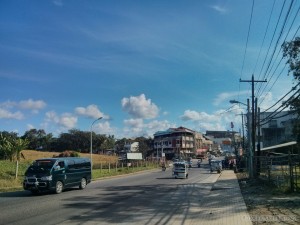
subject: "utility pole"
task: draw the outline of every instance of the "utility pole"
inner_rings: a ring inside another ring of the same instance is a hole
[[[245,143],[244,128],[244,114],[243,113],[241,114],[242,118],[242,148],[244,152],[245,150]]]
[[[242,120],[242,136],[241,134],[242,138],[242,147],[243,151],[245,151],[245,147],[244,134],[244,113],[240,113],[242,114],[238,114],[236,115],[241,115],[242,117],[241,116]]]
[[[251,95],[252,101],[252,128],[251,133],[252,133],[251,137],[252,141],[252,153],[254,156],[255,152],[255,136],[256,132],[254,131],[256,131],[255,118],[255,110],[256,112],[254,105],[254,97],[255,99],[254,92],[254,83],[265,82],[267,82],[266,78],[265,80],[254,80],[254,75],[252,75],[252,79],[250,80],[241,80],[240,78],[240,82],[251,82],[252,88],[252,97]]]
[[[257,121],[258,127],[257,125],[258,133],[257,149],[257,175],[261,174],[260,173],[260,158],[261,148],[260,144],[261,140],[261,136],[260,138],[261,134],[260,129],[261,129],[260,124],[260,107],[258,107]]]
[[[247,154],[249,158],[248,157],[248,162],[249,178],[253,179],[253,157],[251,141],[250,124],[250,102],[248,98],[247,100],[247,136],[248,150]]]

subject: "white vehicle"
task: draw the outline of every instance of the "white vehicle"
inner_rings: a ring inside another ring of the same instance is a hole
[[[173,176],[175,179],[180,178],[188,178],[188,166],[186,162],[175,162],[173,165]]]

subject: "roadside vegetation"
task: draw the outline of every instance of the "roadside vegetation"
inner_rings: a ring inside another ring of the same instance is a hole
[[[41,158],[51,158],[54,156],[58,156],[62,152],[49,152],[30,150],[24,150],[20,152],[22,156],[19,161],[0,160],[0,192],[4,192],[18,190],[22,190],[22,183],[24,178],[24,174],[28,166],[35,160]],[[93,154],[93,168],[92,175],[93,179],[97,179],[105,177],[113,176],[131,173],[144,170],[152,169],[157,167],[157,163],[145,162],[135,162],[130,165],[123,163],[118,163],[118,158],[115,156],[101,155],[97,154]],[[77,153],[79,157],[85,157],[90,158],[90,154],[86,153]]]
[[[27,131],[21,136],[14,132],[0,131],[0,192],[14,190],[22,189],[22,183],[25,171],[30,164],[35,160],[41,158],[64,157],[85,157],[90,158],[90,139],[92,134],[93,142],[92,141],[93,156],[93,168],[92,175],[93,179],[104,177],[117,175],[139,171],[155,167],[155,165],[148,162],[143,164],[139,163],[133,163],[129,166],[118,162],[118,156],[119,151],[123,150],[125,143],[130,143],[135,141],[139,142],[139,149],[136,150],[142,153],[144,159],[151,153],[152,138],[139,137],[133,140],[124,138],[117,141],[113,135],[100,135],[93,132],[82,131],[74,129],[65,133],[61,133],[58,137],[54,137],[51,133],[47,133],[43,130],[32,129]],[[72,148],[72,152],[67,150]],[[23,150],[25,149],[34,149],[32,150]]]

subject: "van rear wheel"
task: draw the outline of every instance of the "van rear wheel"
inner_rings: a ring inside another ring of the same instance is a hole
[[[86,187],[87,183],[87,182],[85,178],[82,178],[79,186],[79,189],[84,189]]]
[[[63,183],[61,181],[57,181],[56,183],[55,192],[56,194],[60,194],[63,190]]]

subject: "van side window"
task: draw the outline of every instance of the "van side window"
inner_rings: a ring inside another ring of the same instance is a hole
[[[68,165],[68,166],[70,170],[75,169],[75,164],[74,160],[69,160],[67,161]]]
[[[65,167],[64,162],[65,161],[60,161],[59,163],[58,161],[58,166],[59,164],[60,168],[64,168]]]

